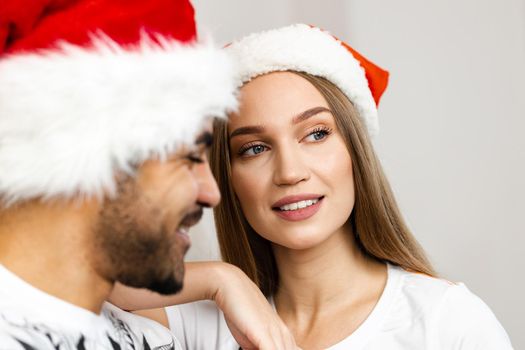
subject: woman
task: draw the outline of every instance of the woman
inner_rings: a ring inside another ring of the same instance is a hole
[[[386,86],[388,74],[324,31],[302,24],[250,35],[226,48],[239,64],[240,110],[226,123],[217,121],[215,125],[216,136],[210,160],[222,194],[222,201],[214,211],[222,258],[241,269],[263,292],[293,335],[298,345],[305,349],[512,349],[507,335],[488,307],[462,284],[456,284],[437,278],[423,251],[409,231],[400,214],[394,197],[373,150],[369,136],[377,133],[377,104]],[[213,305],[197,303],[166,308],[169,322],[175,332],[190,349],[200,343],[203,348],[235,348],[219,312]],[[208,335],[208,329],[220,329],[214,341]]]

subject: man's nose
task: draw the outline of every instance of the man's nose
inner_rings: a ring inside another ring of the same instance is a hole
[[[221,198],[217,183],[216,182],[211,171],[208,161],[206,157],[204,157],[204,162],[198,166],[194,166],[193,170],[197,181],[198,187],[198,191],[197,202],[203,206],[212,207],[216,206],[219,202]]]

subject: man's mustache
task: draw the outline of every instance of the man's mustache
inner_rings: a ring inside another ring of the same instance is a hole
[[[198,208],[191,212],[186,215],[182,220],[180,226],[185,226],[189,227],[194,225],[198,223],[202,217],[203,213],[203,209],[200,205]]]

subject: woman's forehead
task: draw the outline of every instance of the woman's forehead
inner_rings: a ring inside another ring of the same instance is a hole
[[[315,95],[321,97],[320,93],[317,90],[308,80],[293,72],[284,71],[282,72],[273,72],[259,76],[244,84],[241,88],[241,95],[240,93],[241,102],[246,99],[250,100],[257,96],[270,97],[278,96],[282,98],[287,98],[281,94],[287,91],[287,95],[297,97],[304,95],[311,97]]]
[[[242,124],[259,124],[288,122],[301,113],[309,109],[320,106],[328,108],[327,102],[319,92],[310,82],[298,75],[291,72],[272,72],[258,77],[244,85],[241,89],[240,98],[240,106],[239,111],[231,116],[229,126],[238,126]]]

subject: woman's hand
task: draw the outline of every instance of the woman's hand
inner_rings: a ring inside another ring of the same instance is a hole
[[[218,265],[216,273],[217,278],[217,287],[210,297],[223,312],[229,328],[236,341],[244,350],[253,349],[263,350],[288,349],[298,349],[291,333],[256,285],[239,269],[232,265],[223,263]]]
[[[193,262],[185,264],[184,287],[180,293],[169,296],[164,296],[142,289],[136,289],[117,284],[109,300],[123,309],[135,311],[136,313],[154,320],[168,327],[168,321],[164,307],[179,304],[208,299],[214,301],[224,314],[228,326],[237,343],[244,349],[273,350],[297,350],[295,342],[291,333],[273,309],[259,289],[238,267],[222,262]]]

